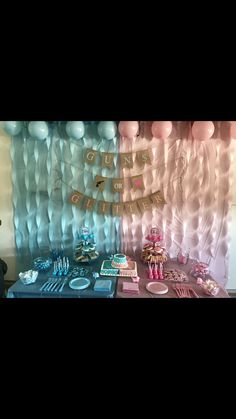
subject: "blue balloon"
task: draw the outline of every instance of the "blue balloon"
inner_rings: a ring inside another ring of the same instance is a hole
[[[49,133],[49,131],[47,123],[44,121],[31,121],[29,124],[28,128],[30,135],[34,138],[39,139],[37,140],[42,140],[46,139]]]
[[[113,121],[100,121],[98,125],[98,133],[100,137],[105,139],[107,140],[111,140],[116,136],[117,130],[117,124]]]
[[[22,123],[21,121],[5,121],[4,128],[5,131],[11,136],[15,136],[19,134],[22,129],[23,124]]]
[[[74,139],[80,139],[84,137],[85,129],[84,123],[81,121],[68,121],[66,125],[66,131],[68,136]]]

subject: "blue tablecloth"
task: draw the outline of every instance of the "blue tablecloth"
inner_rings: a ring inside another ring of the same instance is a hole
[[[55,291],[57,292],[40,291],[40,289],[45,282],[52,276],[52,270],[46,273],[40,272],[37,279],[35,283],[27,285],[24,285],[21,280],[16,281],[12,286],[8,289],[7,298],[114,298],[116,293],[117,279],[116,277],[110,278],[112,277],[107,278],[112,281],[112,286],[110,291],[94,291],[94,287],[95,281],[92,274],[95,271],[99,273],[102,262],[105,259],[101,257],[91,265],[88,266],[75,264],[78,266],[85,267],[90,271],[86,276],[91,282],[90,286],[84,290],[74,290],[69,287],[69,283],[72,278],[68,278],[62,292]],[[100,279],[106,279],[103,275]],[[30,269],[27,266],[25,270]]]

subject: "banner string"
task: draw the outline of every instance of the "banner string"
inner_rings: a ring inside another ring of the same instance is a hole
[[[186,162],[186,158],[183,156],[182,156],[175,159],[170,160],[166,163],[159,165],[156,167],[154,166],[153,168],[153,165],[141,172],[143,173],[139,174],[135,174],[134,176],[138,176],[143,175],[152,170],[157,170],[162,167],[167,165],[168,164],[173,161],[176,161],[182,159],[184,166],[183,171],[184,173]],[[77,169],[82,173],[83,172],[87,173],[92,174],[95,176],[101,176],[101,175],[97,173],[93,173],[92,171],[82,168],[71,163],[67,161],[63,160],[59,160],[58,163],[63,163],[68,165]],[[123,179],[127,179],[132,177],[132,175],[130,176],[123,176]],[[131,175],[131,170],[136,170],[133,168],[127,168],[125,169],[130,169],[130,173]],[[112,179],[111,175],[110,177],[109,175],[109,179]],[[95,166],[96,165],[92,166],[94,168]],[[113,178],[116,179],[116,177]],[[56,169],[51,169],[54,170]]]
[[[114,143],[111,141],[106,141],[109,143],[108,150],[109,151],[100,151],[101,146],[103,142],[103,140],[101,140],[97,146],[97,148],[94,148],[88,147],[78,143],[79,142],[73,141],[71,138],[70,143],[71,143],[75,145],[79,148],[82,148],[84,151],[89,150],[101,153],[101,154],[110,152],[109,150],[111,146]],[[158,146],[151,146],[151,147],[143,149],[139,149],[132,151],[132,154],[136,154],[138,152],[142,152],[154,150],[158,148]],[[117,155],[123,154],[127,154],[127,152],[116,152],[112,151],[112,154]],[[63,139],[61,137],[60,140],[67,141]]]
[[[64,184],[74,192],[81,192],[78,189],[80,188],[73,187],[67,183],[61,178],[63,177],[58,177],[58,180],[56,181],[59,181]],[[181,181],[183,177],[179,176],[175,178],[170,182],[172,183],[180,179]],[[97,197],[92,199],[98,200],[97,199],[100,192],[102,193],[103,192],[98,190]],[[160,187],[157,191],[153,192],[150,194],[148,196],[156,193],[160,191]],[[169,184],[167,185],[163,185],[163,189],[167,189],[165,188],[169,187]],[[138,200],[139,199],[134,199],[134,201]],[[122,201],[117,202],[120,203],[122,203]],[[114,201],[113,203],[118,203]],[[129,202],[131,201],[126,201]],[[83,192],[82,194],[84,194]]]

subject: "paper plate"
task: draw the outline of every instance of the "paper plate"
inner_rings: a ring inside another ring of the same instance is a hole
[[[86,278],[82,277],[78,278],[76,278],[72,279],[69,283],[69,287],[72,289],[77,290],[82,290],[88,288],[90,284],[90,280]]]
[[[160,294],[158,295],[165,294],[168,292],[168,288],[165,284],[158,282],[151,282],[146,285],[146,289],[150,292],[154,294]]]

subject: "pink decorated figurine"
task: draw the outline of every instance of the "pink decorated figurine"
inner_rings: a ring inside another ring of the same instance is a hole
[[[159,278],[159,272],[157,263],[154,264],[153,275],[154,279],[158,280]]]
[[[151,263],[148,263],[149,270],[148,271],[148,277],[151,281],[153,278],[153,273]]]
[[[159,279],[162,280],[164,279],[163,265],[161,262],[159,265]]]

